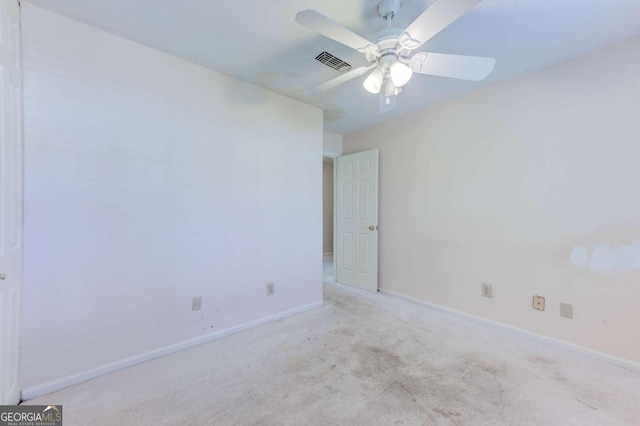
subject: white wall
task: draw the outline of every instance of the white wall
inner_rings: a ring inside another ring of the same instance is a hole
[[[327,161],[323,161],[323,253],[333,253],[334,212],[334,171],[333,162]]]
[[[321,301],[321,207],[322,111],[76,22],[26,3],[23,8],[25,91],[26,196],[24,327],[22,358],[23,387],[28,388],[138,354]],[[191,312],[192,296],[203,296],[202,311]],[[266,298],[266,282],[275,281],[276,295]]]
[[[640,263],[632,241],[640,239],[640,198],[638,194],[640,147],[640,78],[640,37],[564,64],[452,100],[344,137],[345,154],[373,148],[380,148],[380,287],[632,360],[640,363],[640,341],[637,337],[640,320]],[[559,302],[573,303],[574,320],[559,317]],[[547,308],[543,313],[531,308],[532,295],[546,296]],[[494,299],[480,297],[480,284],[492,283]],[[575,247],[585,247],[592,259],[576,259]],[[608,253],[593,253],[601,242],[609,243]],[[605,267],[597,267],[604,257]]]
[[[324,131],[323,136],[323,154],[325,157],[334,158],[342,155],[343,151],[343,135]]]

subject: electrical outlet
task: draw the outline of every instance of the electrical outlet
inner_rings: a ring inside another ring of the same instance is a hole
[[[545,311],[545,298],[540,296],[534,295],[533,298],[532,305],[533,309],[541,311]]]
[[[483,283],[482,285],[481,283],[481,293],[483,297],[491,298],[493,297],[492,292],[492,285]]]
[[[196,296],[198,297],[193,297],[192,304],[192,311],[197,311],[201,309],[202,301],[202,296]]]
[[[266,294],[267,296],[271,296],[274,295],[275,291],[275,284],[274,282],[270,282],[266,284]]]
[[[569,319],[573,318],[572,309],[572,305],[570,304],[560,303],[560,316],[562,317],[569,318]]]

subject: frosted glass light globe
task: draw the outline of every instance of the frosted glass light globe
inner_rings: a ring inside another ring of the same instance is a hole
[[[410,67],[400,62],[396,61],[391,65],[390,70],[391,77],[393,84],[397,87],[401,87],[407,84],[411,78],[413,73]]]
[[[376,68],[363,82],[363,87],[369,92],[373,94],[377,94],[380,92],[384,78],[384,73],[380,68]]]

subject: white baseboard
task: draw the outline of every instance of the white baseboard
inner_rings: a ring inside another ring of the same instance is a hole
[[[35,398],[113,372],[175,352],[196,346],[242,331],[275,321],[322,306],[325,302],[320,301],[245,323],[212,333],[187,340],[168,346],[143,353],[88,370],[43,384],[24,389],[21,393],[21,400],[23,401]]]
[[[511,332],[515,334],[543,342],[552,344],[582,355],[585,355],[636,372],[640,372],[640,364],[635,362],[574,344],[569,342],[540,334],[509,325],[496,321],[460,311],[430,302],[420,299],[380,288],[379,292],[385,295],[404,300],[436,310],[479,323]]]

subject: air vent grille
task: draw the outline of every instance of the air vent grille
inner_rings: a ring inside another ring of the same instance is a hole
[[[324,51],[317,55],[315,59],[321,63],[329,67],[342,73],[348,72],[352,66],[341,59],[336,57],[333,55],[325,51]]]

